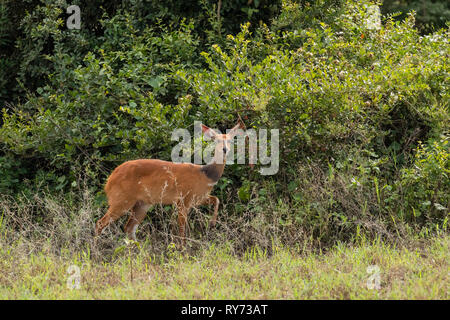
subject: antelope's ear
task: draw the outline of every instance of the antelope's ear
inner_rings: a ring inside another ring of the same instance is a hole
[[[230,130],[228,134],[232,136],[233,138],[236,134],[240,133],[241,134],[243,133],[242,130],[244,130],[246,129],[245,124],[241,121],[243,120],[239,120],[237,124]],[[241,131],[239,131],[240,129]]]
[[[216,137],[216,133],[210,128],[202,124],[201,127],[202,125],[202,131],[204,136],[208,138],[213,139]]]

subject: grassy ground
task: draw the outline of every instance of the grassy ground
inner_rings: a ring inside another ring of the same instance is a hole
[[[148,242],[139,247],[133,244],[119,248],[110,263],[94,257],[88,249],[75,254],[62,251],[58,254],[50,253],[44,250],[37,252],[24,252],[19,241],[12,246],[0,248],[0,299],[449,299],[449,286],[450,236],[445,236],[396,248],[380,242],[363,241],[356,246],[337,245],[327,252],[315,253],[278,247],[271,254],[255,248],[238,257],[226,245],[219,247],[211,246],[192,254],[169,248],[164,255],[150,255]],[[68,288],[72,271],[67,271],[71,264],[80,267],[80,289]]]

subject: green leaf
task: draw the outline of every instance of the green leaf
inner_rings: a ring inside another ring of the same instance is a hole
[[[298,188],[298,185],[296,181],[291,181],[288,185],[288,190],[289,192],[293,192],[294,190]]]
[[[150,79],[147,83],[155,89],[159,88],[164,81],[164,79],[162,77],[158,76],[157,77]]]
[[[241,186],[238,190],[238,195],[239,199],[243,202],[248,202],[250,199],[250,183],[245,183],[245,184]]]

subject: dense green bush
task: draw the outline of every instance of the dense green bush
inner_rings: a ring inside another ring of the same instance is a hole
[[[406,14],[412,11],[416,11],[416,24],[419,30],[424,33],[430,33],[440,28],[444,28],[450,19],[450,3],[445,0],[384,0],[381,9],[384,14],[392,13],[396,13],[396,19],[401,19],[405,18]]]
[[[254,0],[218,1],[212,0],[168,1],[146,0],[109,1],[101,0],[76,0],[72,1],[60,0],[5,0],[0,3],[0,104],[7,102],[17,102],[28,91],[33,92],[45,83],[49,75],[60,70],[55,69],[56,64],[47,58],[63,53],[70,56],[68,67],[74,68],[81,64],[85,55],[93,51],[107,39],[112,40],[107,34],[112,32],[104,22],[105,17],[112,22],[116,21],[125,11],[128,15],[130,25],[141,34],[150,27],[157,33],[164,32],[167,28],[176,29],[180,27],[186,22],[195,21],[195,32],[203,47],[227,34],[239,31],[240,24],[250,20],[256,27],[260,21],[268,23],[280,10],[280,1]],[[65,23],[68,16],[65,9],[70,5],[79,5],[81,12],[82,26],[80,30],[68,30]],[[116,43],[127,36],[125,29],[117,29],[111,34],[117,35]],[[216,7],[222,2],[220,10]]]
[[[400,178],[397,184],[398,191],[401,196],[401,201],[400,212],[411,219],[442,221],[447,225],[448,217],[446,214],[450,205],[450,163],[449,159],[450,151],[450,147],[448,144],[448,137],[444,137],[440,140],[437,140],[428,145],[419,145],[415,157],[414,165],[410,167],[402,169]]]
[[[185,12],[178,1],[159,2],[126,1],[120,6],[110,6],[87,18],[85,29],[66,31],[61,14],[66,2],[38,2],[21,19],[21,34],[16,42],[22,61],[2,60],[2,64],[16,68],[21,100],[15,102],[10,80],[3,86],[11,104],[4,105],[0,138],[0,192],[14,194],[47,187],[52,191],[77,192],[81,177],[88,180],[92,189],[99,192],[107,176],[115,166],[126,160],[144,157],[169,159],[174,142],[170,141],[171,131],[177,128],[191,128],[195,119],[220,129],[229,128],[240,115],[249,128],[280,129],[280,172],[268,178],[238,165],[229,166],[216,191],[232,217],[248,217],[257,232],[275,236],[270,226],[276,224],[287,239],[306,235],[323,242],[349,239],[362,230],[388,237],[410,230],[447,230],[449,200],[448,155],[449,114],[448,65],[449,49],[447,28],[422,37],[416,28],[413,13],[400,22],[388,17],[378,31],[367,26],[369,1],[286,1],[280,9],[262,1],[247,2],[239,9],[247,15],[232,15],[242,3],[223,5],[221,19],[217,15],[217,3],[205,1],[195,2],[202,10]],[[0,19],[8,19],[11,6],[0,9]],[[0,34],[11,32],[4,26]]]

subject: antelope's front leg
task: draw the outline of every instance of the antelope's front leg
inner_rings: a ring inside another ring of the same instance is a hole
[[[186,242],[185,231],[187,221],[187,217],[189,210],[189,208],[187,208],[183,205],[179,205],[177,209],[178,209],[178,218],[179,236],[180,238],[183,246],[185,246]]]
[[[214,212],[209,225],[210,227],[214,227],[215,226],[218,214],[218,210],[220,202],[218,198],[214,196],[210,195],[203,201],[202,205],[212,204],[210,205],[214,204]]]

